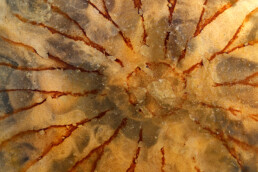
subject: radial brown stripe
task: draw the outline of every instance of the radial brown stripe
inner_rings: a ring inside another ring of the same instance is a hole
[[[38,23],[34,21],[30,21],[27,19],[18,14],[15,14],[16,17],[21,21],[25,23],[28,23],[33,25],[42,27],[47,29],[53,34],[59,34],[69,39],[71,39],[75,41],[81,41],[86,45],[96,49],[97,50],[102,53],[106,56],[110,56],[103,47],[98,46],[92,42],[89,42],[83,38],[79,36],[75,36],[64,33],[59,31],[52,27],[46,25],[42,23]]]
[[[80,93],[78,92],[79,93],[73,92],[67,92],[55,91],[51,91],[35,89],[2,89],[4,90],[0,90],[0,94],[2,92],[19,92],[17,91],[22,92],[35,92],[43,94],[49,95],[53,98],[55,98],[63,96],[75,96],[73,97],[87,96],[89,94],[97,94],[98,92],[98,90],[85,91]]]
[[[100,14],[114,25],[119,31],[120,32],[118,32],[120,36],[121,36],[126,45],[131,49],[133,49],[133,47],[129,38],[125,37],[124,33],[122,32],[120,28],[113,20],[109,14],[107,10],[107,8],[105,2],[106,1],[103,1],[103,5],[105,10],[105,13],[104,13],[93,3],[90,0],[86,2],[88,3],[100,13],[98,14]],[[119,65],[122,67],[124,66]]]
[[[0,62],[0,66],[3,66],[11,68],[16,70],[25,71],[46,71],[61,70],[65,71],[66,70],[73,70],[77,71],[90,73],[96,73],[100,75],[100,72],[98,71],[88,71],[80,68],[72,67],[74,68],[68,67],[33,67],[19,66],[15,66],[9,63]]]
[[[217,109],[218,108],[223,110],[228,111],[234,115],[235,116],[237,116],[237,113],[241,113],[241,111],[233,108],[233,107],[226,108],[221,106],[216,106],[212,105],[202,102],[200,102],[201,105],[209,108]]]
[[[189,74],[197,68],[201,66],[203,66],[203,61],[201,61],[193,65],[188,69],[184,71],[183,70],[183,74]]]
[[[258,43],[258,40],[252,40],[254,41],[250,41],[246,43],[238,45],[234,47],[229,50],[228,49],[225,53],[229,54],[230,53],[238,49],[240,49],[248,46],[252,46]]]
[[[59,68],[61,67],[57,67],[57,69],[70,70],[78,70],[82,72],[90,72],[97,73],[101,75],[101,74],[98,70],[94,71],[88,71],[82,68],[76,67],[71,64],[68,63],[62,60],[58,57],[51,55],[53,54],[48,53],[48,58],[64,66],[66,66],[66,69],[65,67]],[[7,38],[0,36],[3,40],[15,46],[23,47],[24,48],[32,52],[38,56],[42,58],[44,58],[38,54],[36,50],[36,49],[31,46],[20,42],[16,42]],[[30,70],[34,71],[49,70],[55,70],[55,68],[54,67],[40,68],[32,68],[20,67],[16,67],[12,65],[9,65],[5,63],[1,63],[1,65],[9,66],[9,67],[20,70]]]
[[[104,11],[105,9],[105,13],[104,13],[93,3],[89,0],[90,1],[87,1],[92,7],[96,9],[99,13],[100,14],[114,25],[119,31],[120,32],[118,32],[127,46],[128,47],[132,50],[133,50],[133,46],[130,39],[127,37],[125,35],[122,31],[121,29],[115,21],[113,20],[108,11],[105,0],[102,0]]]
[[[217,56],[226,52],[226,51],[233,43],[238,37],[239,34],[243,28],[246,22],[248,22],[250,18],[254,13],[258,12],[258,8],[256,8],[248,14],[245,18],[242,23],[238,28],[232,37],[226,45],[222,50],[213,54],[208,60],[211,61]]]
[[[254,83],[250,82],[250,80],[256,77],[258,77],[258,72],[256,72],[251,75],[242,80],[230,82],[219,83],[215,83],[214,87],[223,86],[228,86],[241,85],[245,85],[249,86],[258,87],[258,83]]]
[[[71,18],[68,14],[63,11],[58,7],[51,3],[47,3],[50,4],[52,10],[58,13],[66,18],[77,26],[82,32],[86,40],[90,46],[104,53],[106,53],[106,52],[105,48],[98,44],[92,41],[87,35],[85,31],[79,23],[75,20]],[[110,54],[106,54],[104,55],[108,55]]]
[[[9,43],[10,44],[17,46],[19,46],[23,47],[28,50],[36,54],[42,58],[44,57],[42,57],[37,53],[36,49],[29,45],[23,44],[25,43],[17,42],[16,42],[0,35],[0,38]]]
[[[5,115],[1,116],[0,117],[0,121],[6,119],[6,118],[18,113],[32,109],[35,107],[36,107],[44,103],[47,99],[43,99],[42,101],[34,103],[31,105],[14,110],[12,113],[3,114]]]
[[[194,35],[195,38],[199,33],[200,35],[202,24],[203,16],[205,12],[205,7],[207,4],[208,0],[205,0],[203,6],[204,6],[202,10],[201,14],[199,18],[199,21],[198,21]]]
[[[170,32],[167,32],[164,40],[164,58],[168,57],[167,56],[168,47],[167,46],[169,40],[170,34]]]
[[[168,4],[169,14],[169,19],[168,20],[170,26],[172,24],[173,14],[176,6],[177,0],[168,0]]]
[[[187,40],[185,47],[182,51],[181,54],[178,59],[178,63],[183,59],[185,58],[186,52],[188,46],[188,42]]]
[[[67,125],[63,125],[67,128],[68,128],[66,134],[55,141],[56,142],[51,143],[51,145],[44,150],[42,154],[29,163],[25,166],[19,171],[24,172],[28,170],[28,169],[39,161],[47,155],[53,148],[58,146],[63,143],[66,139],[70,137],[75,130],[80,126],[78,125],[83,125],[89,122],[90,122],[95,119],[99,119],[106,115],[109,110],[102,112],[98,115],[97,116],[90,119],[85,119],[79,122],[74,125],[74,124]],[[60,125],[59,127],[61,127]]]
[[[96,70],[90,71],[83,68],[77,67],[65,61],[60,58],[49,53],[48,54],[48,58],[55,61],[60,63],[66,66],[66,70],[77,70],[81,72],[91,73],[95,73],[99,75],[104,75],[98,70]]]
[[[0,62],[0,66],[3,66],[11,68],[16,70],[25,71],[44,71],[51,70],[49,71],[54,70],[67,70],[66,68],[58,67],[41,67],[37,68],[29,67],[19,66],[15,66],[9,63]]]
[[[143,40],[142,40],[144,45],[146,45],[146,43],[148,35],[146,30],[144,20],[145,22],[144,15],[142,9],[142,4],[141,0],[133,0],[134,2],[134,7],[138,9],[138,13],[141,17],[143,32]]]
[[[177,0],[168,0],[168,7],[169,13],[168,22],[169,26],[171,26],[173,17],[173,14],[176,6]],[[167,46],[168,42],[169,42],[169,39],[171,32],[169,31],[167,32],[166,33],[166,34],[164,42],[164,58],[168,57],[167,56],[167,48],[168,50]]]
[[[227,141],[223,132],[219,131],[214,132],[213,130],[208,127],[204,126],[202,126],[200,122],[196,120],[194,122],[198,125],[204,130],[208,132],[209,134],[221,142],[227,150],[232,157],[233,158],[235,159],[241,169],[243,169],[243,165],[241,164],[243,164],[241,160],[238,156],[235,149],[230,147]]]
[[[160,151],[161,151],[162,156],[161,161],[161,172],[165,172],[164,168],[165,166],[165,150],[163,146]]]
[[[67,125],[52,125],[48,127],[39,129],[37,130],[29,130],[21,132],[4,141],[0,144],[0,149],[4,146],[9,142],[13,141],[13,140],[17,139],[17,138],[30,133],[34,133],[38,132],[42,130],[47,130],[53,128],[67,128],[67,126],[69,127],[74,126],[73,124],[69,124]],[[111,110],[107,110],[105,111],[100,113],[96,116],[90,119],[84,119],[81,121],[77,123],[76,124],[76,125],[80,125],[84,123],[89,122],[94,119],[99,119],[106,115],[106,113],[110,111]]]
[[[145,21],[143,13],[141,16],[143,31],[143,36],[142,34],[143,39],[144,40],[142,40],[144,45],[147,45],[147,39],[148,35],[146,29],[144,21],[145,23]]]
[[[65,125],[51,125],[53,126],[48,126],[50,127],[35,130],[31,130],[23,131],[17,134],[6,140],[2,142],[1,142],[0,146],[0,150],[4,147],[10,142],[14,141],[20,137],[21,137],[28,134],[35,133],[39,132],[43,130],[44,131],[54,128],[67,128],[67,126]]]
[[[138,147],[135,154],[133,158],[130,166],[126,171],[127,172],[134,172],[136,167],[138,158],[141,150],[141,148],[139,144],[140,144],[141,141],[142,143],[142,130],[141,128],[139,134]]]
[[[194,37],[195,37],[200,34],[205,27],[213,21],[220,15],[224,13],[224,12],[235,4],[238,0],[233,1],[235,2],[230,2],[222,7],[211,17],[207,19],[202,23],[204,24],[200,24],[198,28],[198,30],[195,34]],[[204,10],[205,12],[205,9]]]
[[[77,167],[83,163],[85,161],[91,157],[91,155],[97,151],[98,151],[105,148],[108,145],[116,138],[120,130],[126,126],[127,122],[127,118],[124,118],[120,124],[116,129],[111,137],[102,144],[99,146],[93,149],[83,158],[79,161],[75,163],[75,165],[68,171],[71,172],[75,171]],[[103,151],[101,154],[102,156]],[[99,160],[99,158],[96,159]]]
[[[194,33],[194,37],[195,37],[200,33],[200,29],[204,13],[205,13],[205,7],[203,7],[201,14],[199,18],[199,20],[196,26],[195,32]],[[187,41],[184,48],[181,53],[181,54],[178,59],[178,63],[183,59],[185,58],[186,53],[188,45],[189,40],[187,40]],[[203,4],[203,6],[206,6],[208,2],[208,0],[205,0]]]
[[[235,138],[230,135],[227,135],[227,138],[231,141],[238,145],[240,147],[245,150],[249,150],[250,152],[250,150],[256,152],[258,155],[258,147],[253,145],[251,145],[243,141],[239,140]],[[256,119],[258,116],[258,114],[256,114]],[[255,114],[254,115],[255,117]]]
[[[258,122],[258,114],[252,114],[248,115],[249,118],[257,122]]]
[[[138,8],[138,10],[141,9],[142,4],[141,0],[133,0],[134,2],[135,9],[136,8]]]

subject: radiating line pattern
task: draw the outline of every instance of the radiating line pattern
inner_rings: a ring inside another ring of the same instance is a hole
[[[258,142],[257,137],[258,106],[257,102],[258,72],[257,50],[258,34],[258,3],[254,0],[223,0],[219,1],[205,0],[78,0],[0,0],[0,169],[7,172],[11,171],[24,172],[104,171],[153,172],[159,171],[164,172],[177,171],[184,172],[225,171],[257,171]]]

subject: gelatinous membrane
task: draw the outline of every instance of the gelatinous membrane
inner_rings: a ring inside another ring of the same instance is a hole
[[[257,32],[258,0],[252,0],[115,0],[0,0],[0,170],[5,172],[26,171],[30,172],[99,171],[179,172],[238,172],[257,172],[258,138],[258,90],[258,36]]]

